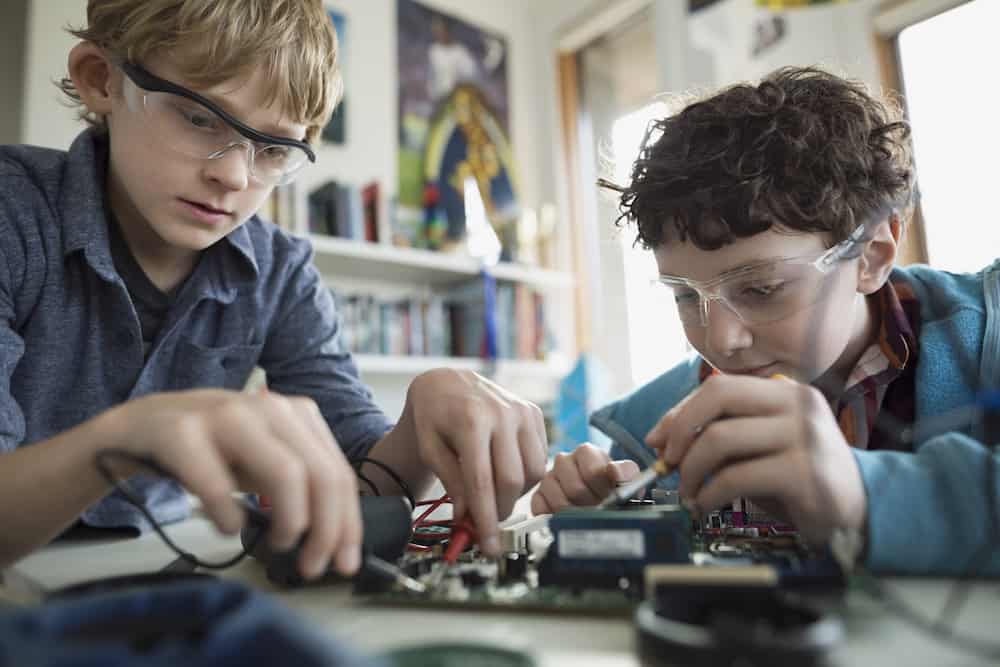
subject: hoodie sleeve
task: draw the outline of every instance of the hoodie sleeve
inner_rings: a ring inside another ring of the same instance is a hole
[[[868,499],[868,542],[866,564],[872,571],[914,574],[960,575],[965,573],[998,576],[1000,570],[1000,456],[985,445],[963,434],[947,433],[928,440],[913,453],[857,450],[853,452],[861,472]]]

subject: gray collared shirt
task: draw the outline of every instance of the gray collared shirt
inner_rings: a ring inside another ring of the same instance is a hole
[[[256,364],[265,370],[271,390],[314,398],[349,460],[363,457],[391,426],[372,400],[340,338],[333,300],[312,262],[311,246],[255,216],[210,248],[178,293],[145,361],[139,318],[110,255],[105,204],[106,142],[99,133],[87,129],[66,152],[26,146],[0,146],[0,453],[52,437],[122,402],[157,392],[209,387],[241,389]],[[160,522],[184,518],[190,512],[183,490],[175,483],[140,475],[129,482]],[[142,515],[118,495],[113,494],[84,511],[81,519],[89,525],[147,527]]]

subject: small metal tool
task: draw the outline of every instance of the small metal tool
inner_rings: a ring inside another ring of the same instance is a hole
[[[632,480],[619,487],[598,504],[597,509],[607,509],[628,501],[641,490],[657,479],[668,475],[674,470],[661,459],[657,459],[653,464]]]
[[[370,553],[365,555],[364,560],[364,566],[373,572],[390,579],[397,584],[412,592],[421,593],[426,593],[428,589],[423,583],[409,576],[397,566]]]

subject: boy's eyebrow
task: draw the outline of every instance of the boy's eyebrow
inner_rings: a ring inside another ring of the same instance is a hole
[[[773,256],[771,257],[754,259],[746,261],[742,263],[729,268],[719,274],[720,277],[741,272],[770,264],[788,258],[785,256]]]
[[[269,123],[261,126],[252,125],[251,127],[259,132],[291,139],[298,141],[305,141],[304,135],[299,138],[294,131],[275,123]],[[205,91],[198,91],[198,94],[212,102],[236,118],[244,122],[244,115],[234,108],[224,96],[209,93]]]
[[[767,258],[749,260],[731,267],[719,273],[712,278],[705,281],[698,282],[712,282],[717,280],[735,275],[779,261],[788,258],[785,256],[776,256]],[[670,276],[673,277],[679,277],[683,278],[683,276]],[[667,276],[671,274],[661,274]]]

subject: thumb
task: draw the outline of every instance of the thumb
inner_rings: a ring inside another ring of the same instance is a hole
[[[623,460],[619,461],[612,461],[608,463],[606,469],[609,479],[615,484],[629,481],[639,473],[639,467],[634,461],[628,460]]]

